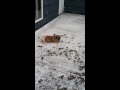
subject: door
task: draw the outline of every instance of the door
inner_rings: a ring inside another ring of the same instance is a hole
[[[64,9],[64,0],[59,0],[59,15],[63,13]]]

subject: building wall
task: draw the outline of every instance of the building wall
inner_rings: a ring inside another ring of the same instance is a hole
[[[65,7],[64,12],[68,13],[72,13],[85,15],[85,0],[65,0],[64,5],[65,3]]]
[[[58,16],[59,4],[59,0],[43,0],[43,19],[40,21],[36,23],[35,24],[35,31],[41,27],[49,22]]]

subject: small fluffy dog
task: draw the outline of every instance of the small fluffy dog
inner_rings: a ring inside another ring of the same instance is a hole
[[[55,35],[55,34],[52,36],[42,36],[41,41],[44,43],[57,43],[57,45],[60,39],[60,35]]]

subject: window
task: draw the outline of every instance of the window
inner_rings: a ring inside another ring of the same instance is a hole
[[[40,21],[43,17],[43,0],[35,0],[35,22],[36,22]]]

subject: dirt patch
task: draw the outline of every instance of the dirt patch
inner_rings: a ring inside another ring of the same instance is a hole
[[[38,46],[36,47],[41,47],[42,48],[44,46]]]
[[[68,80],[72,80],[76,78],[75,76],[70,76],[69,75]]]

